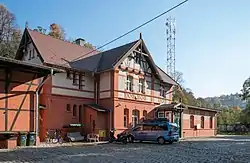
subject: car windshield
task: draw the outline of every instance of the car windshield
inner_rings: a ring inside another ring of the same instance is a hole
[[[178,131],[178,127],[174,125],[170,125],[172,124],[168,125],[170,126],[170,130],[174,132],[177,132]]]

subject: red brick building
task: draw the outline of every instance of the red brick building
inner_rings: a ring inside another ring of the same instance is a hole
[[[16,146],[16,139],[12,140],[6,140],[6,137],[21,131],[35,131],[38,126],[37,120],[39,116],[37,113],[39,107],[36,102],[38,93],[43,83],[42,81],[46,81],[46,79],[52,72],[50,67],[39,65],[33,63],[23,62],[3,57],[0,57],[0,148],[10,148]],[[58,72],[57,70],[53,72]]]
[[[45,138],[45,134],[48,129],[59,129],[71,123],[80,123],[84,125],[82,129],[84,133],[98,132],[103,130],[107,131],[111,128],[115,128],[120,132],[135,125],[144,119],[156,118],[163,115],[155,112],[155,107],[164,104],[170,104],[172,101],[172,90],[173,86],[178,84],[172,78],[156,65],[142,38],[132,42],[110,50],[102,52],[94,51],[83,46],[84,42],[80,39],[76,40],[77,44],[74,44],[53,38],[25,28],[19,50],[15,59],[59,69],[63,71],[49,77],[43,86],[39,96],[39,113],[40,117],[39,128],[39,135],[42,142]],[[183,129],[183,136],[210,136],[214,135],[215,126],[215,115],[216,111],[207,109],[189,107],[188,112],[185,110],[181,119]],[[24,122],[19,124],[24,126],[29,122]],[[212,129],[211,127],[209,118],[212,118]],[[204,128],[200,129],[199,127],[202,122]],[[198,125],[197,130],[193,127]]]

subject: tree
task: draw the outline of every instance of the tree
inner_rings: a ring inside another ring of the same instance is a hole
[[[21,32],[19,28],[17,27],[15,15],[13,13],[9,12],[7,8],[4,5],[0,4],[0,56],[11,57],[9,58],[14,58],[20,42],[21,38]]]
[[[34,29],[36,31],[42,34],[46,34],[47,29],[44,28],[40,26],[36,26],[38,27]]]
[[[57,24],[54,23],[50,25],[50,32],[47,34],[53,37],[58,39],[65,40],[65,31],[62,27]]]
[[[177,71],[174,73],[175,79],[175,80],[179,85],[183,86],[184,83],[183,74],[182,72]]]
[[[241,96],[243,100],[249,101],[250,99],[250,76],[248,79],[247,78],[243,84],[243,89],[241,90],[242,92]]]
[[[87,42],[83,45],[86,47],[91,49],[95,49],[93,45],[91,43]]]

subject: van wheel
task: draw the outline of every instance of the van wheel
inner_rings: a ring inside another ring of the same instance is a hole
[[[131,135],[128,136],[128,141],[129,143],[133,143],[134,141],[134,137]]]
[[[169,141],[169,144],[173,144],[173,141]]]
[[[165,144],[165,139],[163,137],[159,137],[157,141],[158,141],[158,143],[162,145]]]

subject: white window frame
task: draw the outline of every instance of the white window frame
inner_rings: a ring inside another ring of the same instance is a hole
[[[165,118],[169,118],[169,115],[170,113],[166,111],[164,115],[165,115]]]
[[[140,93],[144,93],[144,89],[145,79],[141,78],[140,77],[139,82],[138,86],[139,84],[138,89],[139,94]]]
[[[164,111],[158,111],[157,115],[158,113],[157,117],[160,118],[165,118],[165,116]],[[163,116],[160,116],[161,113]]]
[[[128,125],[128,117],[125,113],[124,115],[124,127],[128,127],[127,123]]]
[[[165,98],[166,96],[166,92],[163,86],[161,84],[160,89],[160,96]]]
[[[129,75],[127,75],[126,87],[126,91],[127,90],[132,92],[133,90],[133,77]],[[131,78],[131,82],[130,80]]]

